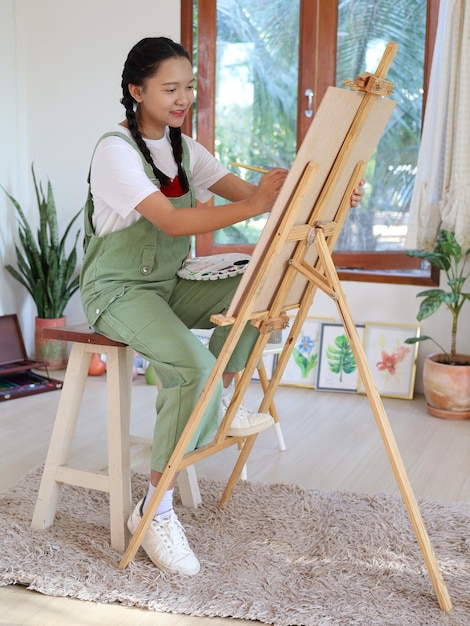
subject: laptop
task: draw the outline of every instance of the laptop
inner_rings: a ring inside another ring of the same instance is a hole
[[[12,313],[11,315],[0,316],[0,402],[8,400],[55,390],[62,388],[63,382],[31,371],[38,368],[47,370],[48,362],[29,359],[26,352],[23,338],[17,315]]]

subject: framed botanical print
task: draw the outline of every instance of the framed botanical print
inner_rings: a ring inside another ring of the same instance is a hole
[[[265,353],[263,353],[262,360],[268,381],[271,380],[272,375],[276,360],[278,354],[274,353],[270,353],[269,351],[265,351]],[[251,380],[254,382],[259,382],[260,378],[258,369],[256,368],[253,373]]]
[[[316,374],[318,362],[318,358],[319,340],[321,327],[324,322],[333,322],[333,318],[307,317],[305,320],[280,381],[280,385],[287,385],[312,388],[315,388]],[[289,331],[288,328],[283,334],[283,343],[284,343]],[[293,319],[295,316],[288,316]]]
[[[319,360],[317,372],[316,387],[319,390],[339,391],[348,392],[356,392],[358,387],[358,371],[355,358],[344,328],[342,324],[338,323],[323,323],[321,327],[319,350]],[[362,342],[364,325],[356,325],[359,336]]]
[[[385,397],[391,397],[407,399],[413,399],[418,351],[418,344],[406,344],[405,339],[412,337],[418,337],[420,333],[420,327],[415,325],[406,325],[375,323],[366,323],[365,327],[363,345],[369,367],[380,394]],[[366,393],[361,381],[357,390],[362,393]]]

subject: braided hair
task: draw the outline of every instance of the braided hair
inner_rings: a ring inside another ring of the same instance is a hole
[[[175,57],[183,57],[190,60],[189,54],[183,46],[165,37],[156,37],[152,38],[144,38],[133,47],[129,53],[124,66],[121,83],[123,95],[121,102],[125,108],[129,130],[137,145],[152,169],[161,186],[171,183],[169,177],[156,167],[149,150],[138,128],[136,116],[136,103],[129,91],[129,84],[142,86],[145,80],[155,74],[163,61]],[[170,127],[169,134],[173,153],[178,169],[178,177],[183,191],[187,192],[189,188],[189,182],[182,163],[183,155],[183,148],[180,128]]]

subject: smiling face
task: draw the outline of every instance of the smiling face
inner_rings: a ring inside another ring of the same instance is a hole
[[[131,95],[138,104],[136,113],[139,129],[143,136],[152,139],[162,139],[166,126],[181,127],[187,114],[194,100],[194,77],[191,63],[187,58],[177,56],[169,58],[162,62],[154,75],[146,79],[142,86],[129,84],[128,88]]]

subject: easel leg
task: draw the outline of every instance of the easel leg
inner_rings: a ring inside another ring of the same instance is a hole
[[[325,269],[325,273],[336,296],[336,304],[344,327],[347,333],[366,392],[388,455],[398,485],[419,545],[425,561],[440,607],[444,611],[448,611],[453,607],[428,535],[415,497],[381,399],[369,368],[364,350],[351,315],[326,242],[322,232],[318,229],[316,243],[318,252]]]
[[[224,492],[218,504],[218,508],[222,508],[229,502],[238,481],[242,473],[257,437],[257,434],[245,438],[247,439],[244,442],[234,468],[225,488]]]

